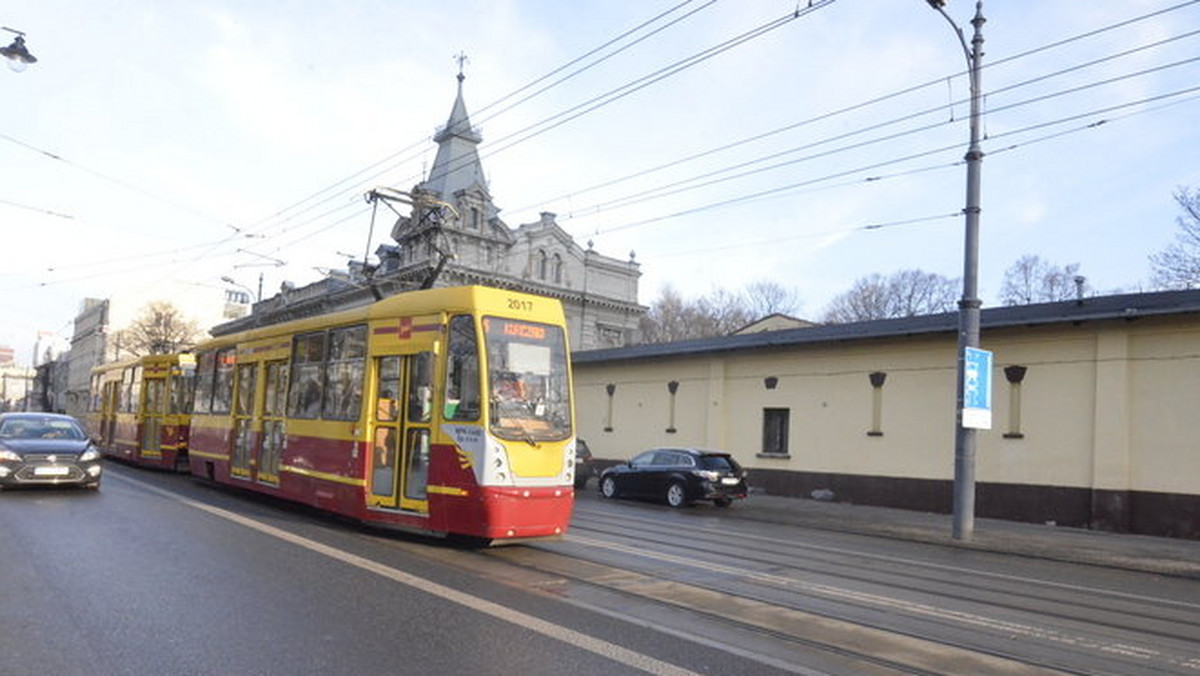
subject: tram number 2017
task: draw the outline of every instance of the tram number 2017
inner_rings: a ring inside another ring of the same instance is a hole
[[[529,312],[534,309],[533,301],[524,299],[510,298],[508,300],[508,310]]]

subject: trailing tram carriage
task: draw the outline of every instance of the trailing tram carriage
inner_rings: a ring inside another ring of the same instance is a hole
[[[186,471],[190,418],[193,396],[194,360],[192,354],[153,355],[101,365],[93,369],[87,418],[88,431],[104,455],[141,465],[164,469]]]
[[[454,534],[491,541],[561,536],[566,530],[573,503],[574,423],[564,315],[557,300],[486,287],[471,286],[414,291],[386,298],[366,307],[259,328],[214,339],[197,348],[197,383],[190,452],[192,474],[292,500],[375,524],[440,535]]]

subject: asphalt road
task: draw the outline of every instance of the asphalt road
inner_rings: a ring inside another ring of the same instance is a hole
[[[563,541],[480,550],[369,529],[280,503],[218,489],[185,477],[109,464],[101,491],[4,491],[0,498],[0,674],[562,674],[583,674],[1196,673],[1200,664],[1200,581],[740,518],[740,504],[726,511],[704,505],[682,510],[580,494],[571,531]]]

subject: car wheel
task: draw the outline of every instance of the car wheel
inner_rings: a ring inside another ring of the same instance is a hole
[[[611,477],[605,477],[601,479],[600,488],[600,493],[606,498],[616,498],[619,493],[615,480]]]
[[[731,506],[734,501],[730,498],[718,498],[714,500],[714,504],[718,507],[726,508]]]
[[[668,485],[666,492],[666,501],[668,505],[674,508],[679,508],[685,506],[688,502],[684,485],[680,482],[674,481]]]

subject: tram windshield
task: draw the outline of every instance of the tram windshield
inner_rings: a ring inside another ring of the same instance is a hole
[[[488,317],[483,319],[486,347],[491,431],[502,438],[534,442],[566,439],[571,433],[570,396],[566,348],[562,327],[515,320]]]

